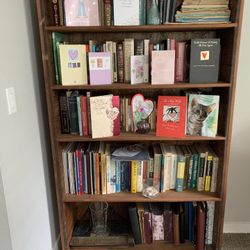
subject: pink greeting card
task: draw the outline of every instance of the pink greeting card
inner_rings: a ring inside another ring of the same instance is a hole
[[[99,12],[98,0],[65,0],[64,2],[65,12],[66,22],[66,26],[98,26],[100,25]]]

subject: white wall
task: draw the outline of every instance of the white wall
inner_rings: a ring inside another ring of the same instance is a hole
[[[225,227],[225,232],[246,232],[250,233],[250,188],[250,143],[250,110],[249,112],[250,82],[250,37],[249,27],[250,19],[250,1],[245,0],[245,3],[240,52],[237,88],[234,122],[232,146],[231,150],[230,167],[228,189],[228,197],[226,206]]]
[[[0,222],[5,222],[3,225],[5,234],[11,238],[11,245],[9,237],[4,237],[3,242],[1,237],[1,242],[0,249],[6,250],[12,246],[12,250],[49,250],[54,248],[58,233],[58,226],[54,194],[51,183],[50,172],[52,167],[48,159],[48,155],[49,149],[46,122],[43,118],[45,105],[43,101],[41,89],[41,82],[42,78],[40,72],[41,69],[39,49],[39,41],[37,40],[38,28],[34,22],[36,10],[34,0],[13,0],[11,1],[2,1],[0,11],[0,28],[1,32],[0,47],[0,53],[1,57],[0,64],[0,105],[1,123],[0,136],[1,140],[0,147],[0,172],[2,176],[2,186],[0,194],[0,201],[6,201],[1,206]],[[8,114],[5,93],[5,88],[14,86],[16,93],[17,113],[10,116]],[[7,221],[9,224],[9,229],[7,226]]]

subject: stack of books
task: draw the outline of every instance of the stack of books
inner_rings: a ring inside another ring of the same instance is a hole
[[[176,22],[187,23],[208,23],[206,22],[213,23],[213,22],[220,23],[227,23],[231,20],[230,19],[229,0],[184,0],[180,11],[177,11],[175,18],[176,18]]]
[[[89,143],[91,144],[77,143],[70,143],[62,150],[65,190],[66,194],[74,194],[78,195],[87,194],[107,194],[123,192],[129,192],[133,193],[142,192],[145,187],[153,187],[160,192],[164,192],[170,190],[175,190],[179,192],[186,190],[191,190],[212,192],[216,192],[217,180],[217,175],[219,163],[219,158],[209,146],[199,144],[190,146],[185,145],[179,146],[169,145],[165,143],[155,144],[148,148],[144,145],[132,145],[125,147],[118,146],[113,144],[101,142]]]
[[[167,243],[173,243],[176,245],[182,244],[190,242],[194,244],[197,250],[201,250],[205,249],[206,245],[211,245],[213,242],[213,230],[214,220],[215,202],[187,202],[183,203],[134,203],[129,205],[129,216],[134,239],[136,244],[150,244],[159,241],[164,241]]]

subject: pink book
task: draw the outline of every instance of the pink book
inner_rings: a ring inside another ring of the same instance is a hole
[[[87,55],[89,55],[89,63],[90,81],[90,85],[109,85],[112,83],[112,79],[111,60],[111,53],[109,52],[91,52]]]
[[[98,0],[65,0],[64,2],[65,12],[66,22],[66,26],[98,26],[100,25],[99,12]]]
[[[175,76],[175,51],[173,50],[163,50],[159,51],[152,51],[152,67],[151,71],[152,79],[152,84],[174,84]]]

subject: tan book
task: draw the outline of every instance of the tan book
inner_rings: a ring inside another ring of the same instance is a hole
[[[87,71],[86,50],[86,46],[84,45],[68,44],[60,44],[59,47],[60,59],[61,71],[62,81],[62,85],[66,86],[75,85],[87,85],[88,81],[87,76]]]

